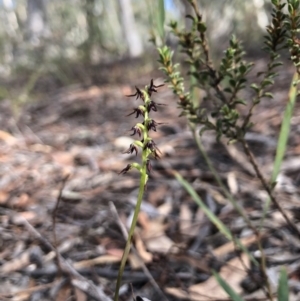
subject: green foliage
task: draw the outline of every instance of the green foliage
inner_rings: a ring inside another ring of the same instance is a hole
[[[274,83],[274,79],[277,74],[274,69],[281,65],[277,51],[285,47],[286,35],[290,23],[285,20],[289,20],[294,24],[294,19],[300,20],[292,15],[288,18],[283,12],[285,4],[281,4],[281,1],[273,1],[272,22],[267,28],[267,34],[265,38],[265,45],[264,49],[269,52],[269,61],[266,70],[258,75],[263,78],[257,83],[248,83],[247,75],[252,70],[253,62],[248,62],[244,59],[245,53],[243,50],[242,43],[233,35],[229,41],[229,47],[224,51],[224,55],[219,66],[215,66],[211,61],[206,34],[206,24],[203,22],[201,14],[196,10],[196,4],[192,0],[191,3],[195,10],[195,16],[187,15],[192,21],[192,28],[188,31],[178,29],[177,22],[170,22],[171,31],[177,36],[181,48],[181,52],[185,54],[187,63],[191,66],[192,74],[197,81],[196,85],[205,92],[206,97],[203,98],[200,106],[196,107],[189,94],[184,92],[183,77],[178,69],[178,66],[172,62],[173,52],[165,46],[159,49],[161,68],[167,76],[166,81],[170,83],[175,94],[179,96],[181,108],[183,109],[182,114],[188,116],[189,120],[202,125],[201,134],[207,130],[213,130],[219,140],[223,136],[228,138],[229,142],[243,139],[246,132],[251,126],[251,117],[255,106],[259,104],[262,98],[272,98],[273,96],[268,90]],[[253,90],[254,94],[247,116],[240,116],[238,107],[241,105],[247,105],[250,101],[240,97],[241,92],[249,87]],[[213,108],[208,112],[206,108],[208,103],[214,103]],[[293,9],[298,5],[294,4]],[[297,65],[296,59],[294,59],[295,64]]]
[[[158,48],[159,53],[160,57],[159,62],[163,65],[160,69],[164,71],[165,73],[169,75],[169,77],[167,81],[171,83],[170,87],[172,88],[174,93],[178,96],[182,104],[183,103],[188,103],[189,99],[189,93],[186,93],[185,90],[184,86],[183,79],[179,70],[179,64],[173,64],[172,59],[174,53],[170,49],[169,47],[165,46],[161,47],[163,48]]]
[[[232,34],[219,65],[212,61],[207,35],[208,29],[197,6],[197,1],[189,0],[195,14],[186,16],[193,21],[190,30],[179,29],[178,23],[174,21],[170,23],[170,29],[177,38],[180,46],[180,50],[189,66],[187,76],[183,75],[178,65],[173,60],[173,52],[167,45],[158,49],[161,69],[166,74],[166,79],[173,91],[178,97],[178,103],[182,110],[181,115],[186,116],[193,132],[199,125],[201,126],[200,135],[207,130],[215,132],[216,138],[226,137],[228,142],[240,142],[263,187],[269,196],[269,200],[266,205],[263,214],[262,223],[269,208],[270,201],[279,210],[289,226],[299,234],[299,231],[293,222],[287,215],[273,194],[276,179],[284,156],[290,129],[290,123],[298,90],[300,71],[300,41],[297,37],[300,25],[299,0],[272,0],[271,22],[267,27],[263,48],[268,55],[268,61],[265,70],[257,74],[257,81],[249,82],[249,75],[254,63],[246,61],[242,43]],[[273,173],[270,181],[266,180],[247,144],[244,136],[252,125],[252,116],[263,98],[272,100],[273,96],[270,90],[274,84],[277,74],[277,67],[282,65],[278,51],[289,51],[291,60],[294,64],[296,71],[292,85],[290,89],[289,99],[284,116],[278,142]],[[212,214],[187,182],[175,172],[175,176],[220,232],[236,244],[238,244],[238,240],[231,236],[229,230]],[[258,229],[254,228],[243,212],[232,198],[228,197],[226,189],[222,189],[227,197],[257,236],[257,243],[262,256],[259,268],[265,280],[265,291],[268,299],[273,300],[271,287],[266,272],[266,263]],[[288,300],[288,289],[286,272],[282,270],[278,287],[278,300]],[[219,283],[233,300],[243,301],[219,275],[214,273]],[[198,138],[194,136],[198,146],[218,184],[223,188],[213,167],[204,151]],[[191,86],[197,86],[202,92],[202,97],[198,103],[194,101],[191,95]],[[241,105],[247,108],[246,112],[241,116],[240,109]],[[189,89],[184,88],[187,83],[191,83]],[[251,94],[251,98],[244,96]],[[286,5],[288,14],[285,10]]]

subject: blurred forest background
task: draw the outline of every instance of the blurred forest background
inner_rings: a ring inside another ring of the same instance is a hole
[[[131,58],[141,57],[143,62],[147,62],[148,66],[156,68],[156,61],[157,57],[154,51],[155,47],[151,41],[158,33],[155,31],[159,6],[158,1],[150,0],[67,0],[63,1],[55,0],[0,0],[0,99],[9,97],[20,103],[28,101],[28,96],[40,82],[39,88],[49,89],[54,88],[53,83],[64,86],[77,82],[87,84],[91,83],[90,67],[127,61]],[[262,46],[261,40],[268,22],[270,0],[229,0],[215,1],[201,0],[199,3],[208,25],[208,33],[213,53],[217,55],[222,52],[230,35],[234,33],[243,40],[246,48],[251,51],[259,51]],[[165,0],[166,28],[168,33],[168,21],[177,20],[181,26],[189,25],[185,15],[191,13],[190,7],[187,0]],[[171,35],[167,33],[166,42],[176,48],[176,41]],[[100,78],[111,82],[111,76],[107,73]],[[47,81],[38,82],[47,76]],[[101,74],[101,68],[96,71]],[[158,45],[163,41],[156,41]]]
[[[61,275],[60,259],[56,261],[57,249],[67,261],[73,262],[76,271],[104,287],[106,296],[113,296],[120,262],[126,242],[118,224],[130,225],[137,198],[138,172],[133,172],[123,177],[118,174],[134,160],[135,154],[125,151],[134,140],[130,136],[134,122],[132,110],[137,104],[135,97],[127,98],[123,96],[135,93],[134,86],[141,88],[153,80],[156,85],[163,83],[163,74],[159,69],[157,47],[166,44],[175,50],[175,60],[188,70],[177,39],[170,33],[169,22],[174,19],[181,28],[191,26],[191,20],[184,17],[193,12],[187,0],[84,0],[0,0],[0,253],[0,300],[26,301],[92,300],[82,297],[72,298],[74,291]],[[178,118],[180,111],[171,90],[166,85],[159,90],[154,99],[160,107],[154,115],[160,128],[150,133],[161,152],[161,160],[152,160],[153,166],[142,212],[136,246],[144,257],[141,265],[134,253],[125,271],[122,300],[131,300],[131,282],[135,292],[152,300],[165,300],[151,294],[156,291],[148,276],[138,269],[146,264],[161,289],[181,300],[189,288],[191,293],[196,288],[201,297],[212,291],[219,300],[228,298],[224,291],[215,284],[207,288],[214,279],[209,270],[223,266],[227,259],[233,260],[219,274],[241,293],[241,278],[251,285],[249,292],[258,290],[263,283],[259,275],[253,287],[253,276],[247,273],[241,257],[236,255],[236,244],[226,240],[176,180],[168,165],[178,171],[188,182],[193,184],[211,211],[239,237],[251,244],[257,240],[256,235],[233,209],[198,150],[185,118]],[[230,36],[234,34],[242,41],[249,60],[255,62],[255,67],[249,75],[249,83],[261,82],[256,73],[266,69],[268,55],[262,49],[267,26],[271,16],[271,0],[198,0],[200,10],[206,23],[211,59],[217,66],[229,42]],[[215,141],[214,134],[201,137],[205,151],[215,165],[221,178],[259,228],[265,217],[262,213],[268,198],[244,152],[236,145]],[[287,98],[289,86],[295,69],[291,62],[283,65],[278,80],[273,88],[274,100],[264,99],[251,118],[254,124],[246,139],[257,158],[261,169],[267,176],[273,169],[275,150],[285,108],[291,108]],[[288,155],[279,187],[280,202],[284,202],[289,214],[299,221],[300,109],[298,104],[292,121]],[[294,266],[294,261],[299,262],[300,240],[291,233],[275,210],[265,219],[266,229],[262,236],[266,241],[266,253],[279,255],[271,259],[266,275],[275,275],[274,264],[278,269],[284,260]],[[294,268],[295,300],[299,300],[300,264]],[[253,90],[246,88],[243,97],[252,105]],[[238,266],[244,274],[232,273],[229,266]],[[162,10],[165,15],[164,29],[160,25]],[[241,116],[246,116],[248,110],[246,106],[241,109]],[[114,202],[116,214],[109,207],[110,202]],[[264,295],[261,291],[256,300],[263,300]],[[172,256],[173,249],[181,252]]]

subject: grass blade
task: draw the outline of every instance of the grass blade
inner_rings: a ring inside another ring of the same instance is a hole
[[[209,219],[219,230],[227,239],[232,240],[232,236],[228,228],[222,222],[205,204],[201,199],[192,186],[185,180],[182,177],[179,173],[175,172],[175,177],[191,196],[193,199],[197,204],[203,211]]]
[[[163,43],[165,34],[164,30],[165,18],[165,11],[164,0],[158,0],[158,5],[157,22],[157,30],[161,39],[162,44]]]
[[[289,93],[289,98],[285,111],[282,123],[278,141],[277,145],[276,154],[274,165],[273,174],[272,172],[271,182],[274,183],[279,173],[280,169],[282,163],[286,148],[290,131],[290,124],[292,116],[297,95],[297,83],[295,86],[293,82],[297,82],[299,78],[299,76],[297,72],[295,72]]]
[[[298,83],[299,77],[298,72],[295,72],[290,88],[289,93],[289,99],[285,111],[278,140],[275,159],[274,162],[274,168],[272,173],[271,180],[272,185],[275,184],[277,176],[278,176],[282,162],[283,160],[290,131],[290,124],[292,116],[294,110],[295,100],[296,102],[298,84],[294,85],[294,82]],[[269,197],[265,204],[260,224],[260,227],[262,227],[268,210],[270,206],[271,201]]]
[[[278,289],[277,294],[278,292],[278,301],[288,301],[289,299],[289,295],[288,278],[287,273],[285,268],[282,268],[280,272],[280,276],[279,280]]]
[[[205,204],[191,185],[185,180],[183,178],[180,174],[175,171],[173,171],[174,175],[178,181],[185,189],[190,195],[193,199],[203,211],[209,219],[218,229],[226,238],[233,242],[242,250],[248,255],[251,261],[255,264],[257,264],[257,262],[252,255],[248,250],[238,239],[234,238],[234,237],[231,232],[221,220],[208,208]]]
[[[222,288],[223,288],[233,301],[244,301],[244,299],[238,295],[224,279],[215,271],[213,271],[213,274],[216,279]],[[280,298],[279,300],[281,301]]]

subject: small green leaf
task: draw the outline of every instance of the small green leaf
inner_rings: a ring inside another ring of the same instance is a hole
[[[292,14],[293,16],[294,10],[294,9],[291,3],[289,3],[288,6],[288,10],[291,16]]]
[[[258,86],[255,84],[251,84],[250,88],[251,87],[256,93],[259,93],[259,89],[260,90]]]
[[[173,20],[169,23],[169,26],[173,29],[177,28],[177,22]]]
[[[230,87],[226,87],[225,89],[224,87],[224,92],[231,93],[232,93],[232,91]]]
[[[201,23],[198,23],[198,27],[197,27],[199,32],[204,33],[205,32],[207,28],[206,26],[203,22],[199,22]]]
[[[299,7],[299,0],[294,0],[294,1],[293,5],[295,10],[297,10]]]
[[[284,3],[280,5],[280,10],[282,10],[286,4],[287,3]]]
[[[211,129],[205,126],[203,127],[202,127],[199,133],[200,137],[205,131],[207,131]]]
[[[247,71],[247,67],[245,65],[241,65],[239,68],[240,73],[243,74]]]
[[[270,92],[265,92],[263,95],[263,97],[265,97],[273,99],[273,94]]]
[[[236,81],[234,79],[230,79],[229,82],[229,84],[233,87],[237,86],[236,85]]]
[[[233,103],[235,104],[239,104],[246,105],[246,101],[242,99],[238,99]]]
[[[272,64],[272,68],[276,68],[275,67],[283,65],[283,63],[281,62],[277,62]]]
[[[239,85],[244,83],[248,81],[247,80],[246,78],[241,78],[239,81]]]
[[[188,13],[185,17],[192,20],[193,21],[195,21],[195,17],[189,14]]]
[[[270,79],[264,79],[261,86],[264,88],[270,85],[273,85],[274,83],[274,81]]]

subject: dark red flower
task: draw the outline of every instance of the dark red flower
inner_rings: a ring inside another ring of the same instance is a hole
[[[147,159],[146,166],[148,173],[151,173],[152,167],[151,162],[152,161],[148,160]]]
[[[151,100],[147,107],[147,111],[150,112],[151,110],[156,112],[157,111],[157,107],[155,102]]]
[[[147,108],[147,110],[148,114],[151,110],[156,112],[157,110],[157,105],[166,105],[164,104],[157,103],[151,100],[148,105]]]
[[[148,123],[147,127],[148,131],[152,130],[156,132],[156,128],[159,124],[160,125],[164,123],[158,123],[152,119],[148,122]]]
[[[156,160],[161,158],[160,157],[160,155],[159,157],[157,150],[153,150],[151,154],[153,155]],[[158,151],[159,151],[159,150],[158,149]]]
[[[148,141],[144,147],[144,149],[148,148],[149,149],[152,151],[156,149],[156,145],[154,141],[153,140],[149,140],[151,141]]]
[[[134,128],[133,126],[131,130],[134,132],[129,136],[134,136],[136,134],[140,135],[138,136],[141,137],[141,130],[138,126],[134,126]]]
[[[144,149],[149,148],[147,149],[151,150],[152,154],[156,160],[157,159],[161,157],[160,156],[159,157],[158,152],[160,152],[160,151],[153,140],[150,140],[144,147]]]
[[[135,152],[137,156],[138,152],[138,150],[137,146],[136,146],[133,144],[131,144],[129,148],[129,149],[124,152],[123,153],[123,154],[127,153],[128,155],[130,153],[131,155],[134,151]]]
[[[144,99],[144,96],[141,90],[135,86],[136,92],[135,94],[130,95],[126,95],[126,97],[131,97],[136,96],[136,100],[137,99],[139,98]]]
[[[136,117],[137,119],[140,115],[143,116],[144,116],[144,112],[139,108],[135,108],[132,113],[131,113],[125,116],[129,116],[136,113]]]
[[[164,84],[158,85],[159,86],[154,85],[153,80],[154,79],[151,79],[150,84],[150,86],[149,86],[147,91],[150,97],[152,93],[153,92],[157,92],[157,88],[164,86]]]
[[[118,173],[119,175],[122,174],[126,174],[131,168],[131,164],[128,164],[125,168]]]

